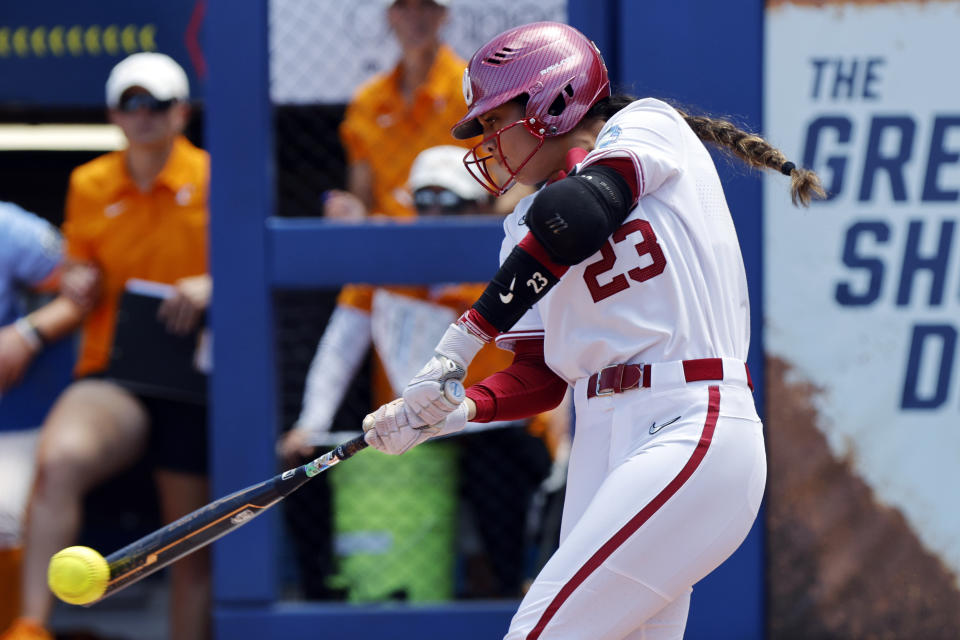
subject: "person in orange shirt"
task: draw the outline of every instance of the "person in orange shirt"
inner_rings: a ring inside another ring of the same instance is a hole
[[[339,132],[348,160],[346,190],[332,190],[324,194],[324,217],[357,221],[373,214],[394,217],[411,217],[417,214],[405,184],[417,153],[434,146],[455,144],[464,147],[464,154],[477,140],[453,140],[449,131],[459,119],[464,108],[463,79],[466,61],[440,40],[440,29],[448,18],[450,0],[384,0],[387,5],[387,21],[401,49],[400,59],[392,70],[376,76],[359,88],[348,106]],[[523,189],[493,201],[492,210],[505,214],[512,210],[515,201],[533,191]]]
[[[448,16],[449,0],[388,0],[387,21],[401,49],[400,60],[391,71],[377,75],[358,90],[347,108],[339,133],[348,159],[347,191],[332,190],[325,195],[324,216],[338,219],[360,219],[372,214],[402,217],[414,217],[415,209],[405,186],[413,160],[420,151],[433,146],[451,143],[450,128],[458,121],[462,106],[462,75],[467,63],[440,39],[439,32]]]
[[[105,85],[109,119],[123,131],[128,144],[126,150],[109,153],[75,169],[69,183],[64,228],[67,256],[87,269],[77,277],[98,280],[98,296],[88,313],[78,306],[66,307],[57,322],[82,328],[81,347],[75,371],[76,380],[59,397],[42,425],[36,456],[36,473],[28,505],[23,566],[21,615],[2,640],[52,639],[44,627],[53,603],[46,583],[47,561],[57,551],[73,542],[80,527],[83,496],[93,487],[135,463],[146,452],[154,464],[162,517],[169,522],[208,502],[206,471],[206,406],[141,395],[106,377],[116,321],[118,301],[128,278],[138,278],[173,285],[173,294],[161,304],[158,318],[172,333],[185,334],[195,329],[211,298],[212,286],[207,267],[207,250],[209,157],[182,136],[190,115],[187,75],[175,61],[160,53],[137,53],[116,64]],[[180,640],[209,637],[209,556],[202,552],[183,559],[171,568],[170,635]]]
[[[301,413],[294,427],[281,438],[277,451],[288,466],[314,455],[316,446],[326,444],[337,411],[372,342],[374,349],[372,376],[372,405],[391,400],[404,385],[447,324],[464,312],[482,291],[482,284],[450,284],[430,286],[383,286],[349,285],[342,290],[336,307],[319,344],[307,376]],[[457,440],[460,447],[460,489],[484,548],[468,557],[464,597],[519,597],[523,579],[526,517],[532,495],[549,470],[552,454],[568,436],[569,421],[555,419],[563,414],[562,408],[553,419],[538,416],[534,424],[522,421],[463,435]],[[461,164],[462,149],[444,144],[421,152],[414,161],[407,185],[419,216],[476,214],[489,211],[489,196]],[[480,351],[467,377],[477,381],[510,364],[513,354],[490,344]],[[490,460],[498,460],[497,473],[489,473]]]

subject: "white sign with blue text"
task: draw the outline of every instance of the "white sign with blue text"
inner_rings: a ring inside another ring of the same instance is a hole
[[[765,41],[765,135],[794,161],[819,172],[830,198],[804,211],[792,208],[780,175],[768,177],[764,194],[766,352],[789,362],[795,375],[823,390],[816,398],[820,424],[836,457],[849,459],[856,472],[871,486],[877,498],[901,511],[921,539],[956,574],[960,573],[960,511],[956,492],[960,484],[960,127],[960,79],[954,62],[960,58],[960,3],[956,2],[838,3],[822,7],[786,3],[767,9]]]

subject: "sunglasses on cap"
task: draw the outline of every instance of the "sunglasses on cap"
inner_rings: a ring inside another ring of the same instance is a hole
[[[417,190],[413,196],[415,208],[420,212],[433,209],[439,209],[444,214],[452,214],[461,212],[473,204],[474,201],[465,199],[450,190],[445,189],[435,190],[428,187]]]
[[[170,109],[176,101],[175,99],[163,100],[159,100],[153,96],[145,93],[135,93],[121,98],[118,105],[118,110],[125,113],[132,113],[143,107],[147,109],[152,113],[163,113]]]

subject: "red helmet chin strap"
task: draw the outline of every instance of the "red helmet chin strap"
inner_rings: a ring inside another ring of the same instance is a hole
[[[539,150],[543,144],[545,136],[545,131],[542,124],[534,117],[529,117],[515,122],[502,128],[485,138],[465,154],[463,161],[467,169],[476,181],[495,197],[502,195],[516,184],[516,176]],[[537,145],[522,161],[514,170],[504,158],[498,160],[494,154],[486,151],[485,147],[489,141],[494,141],[494,147],[499,157],[500,138],[503,133],[519,125],[523,126],[527,132],[537,139]],[[488,165],[491,161],[507,172],[507,179],[501,184],[496,178]]]

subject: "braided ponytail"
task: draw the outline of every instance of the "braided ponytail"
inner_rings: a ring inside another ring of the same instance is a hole
[[[743,130],[726,120],[702,116],[692,116],[677,108],[677,110],[699,138],[729,152],[755,168],[775,170],[791,177],[791,198],[794,205],[808,206],[813,198],[824,198],[826,194],[816,173],[807,169],[799,168],[792,162],[788,161],[784,154],[761,137]]]

